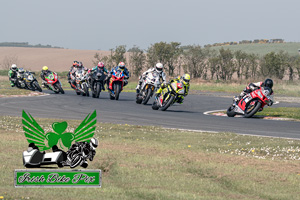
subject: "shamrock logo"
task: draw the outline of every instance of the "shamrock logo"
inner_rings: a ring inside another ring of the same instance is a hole
[[[74,133],[69,132],[65,132],[68,126],[67,121],[59,122],[55,122],[51,125],[54,132],[49,132],[45,134],[44,130],[41,127],[32,116],[28,112],[28,115],[23,109],[22,117],[23,117],[22,121],[24,133],[26,138],[29,143],[33,143],[42,151],[47,150],[51,148],[55,145],[59,145],[62,149],[65,147],[69,149],[71,146],[73,141],[80,142],[89,142],[93,136],[96,128],[97,119],[96,110],[91,114],[91,112],[81,123],[75,130]]]
[[[62,143],[65,147],[70,148],[71,146],[72,140],[73,142],[74,137],[73,133],[67,132],[65,132],[68,126],[67,122],[63,121],[65,122],[54,122],[52,125],[54,132],[48,132],[45,136],[48,141],[48,146],[51,147],[58,144],[59,142],[60,147],[62,148],[64,147],[60,144]]]

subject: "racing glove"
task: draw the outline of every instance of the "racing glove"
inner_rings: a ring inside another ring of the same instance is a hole
[[[273,101],[271,99],[270,102],[269,101],[268,106],[272,106],[273,105]]]

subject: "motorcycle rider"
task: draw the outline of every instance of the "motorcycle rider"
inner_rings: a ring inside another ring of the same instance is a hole
[[[93,67],[92,70],[89,70],[89,82],[92,87],[94,80],[93,78],[92,80],[92,76],[94,72],[102,72],[106,75],[108,74],[108,70],[105,67],[104,63],[102,62],[98,62],[97,66]],[[102,90],[106,91],[105,90],[104,83],[102,80]]]
[[[40,76],[42,79],[42,87],[48,87],[47,82],[46,80],[45,82],[45,77],[49,76],[47,75],[53,72],[49,70],[47,66],[43,66]]]
[[[136,89],[136,93],[139,94],[140,92],[141,87],[143,80],[147,77],[148,73],[152,73],[156,71],[159,75],[159,76],[162,81],[162,83],[166,84],[166,75],[163,71],[163,65],[162,63],[158,63],[154,66],[156,67],[151,68],[146,71],[139,77],[139,81],[137,86]]]
[[[73,159],[70,157],[74,151],[77,151],[81,148],[84,153],[90,161],[93,161],[93,159],[96,153],[96,151],[95,151],[99,143],[98,140],[99,139],[93,138],[89,141],[91,142],[75,142],[70,148],[67,152],[67,156],[69,161],[70,161]],[[85,168],[88,166],[88,163],[85,159],[81,165],[81,166]]]
[[[74,61],[73,64],[70,69],[68,75],[68,81],[71,87],[72,88],[76,90],[76,86],[75,77],[74,75],[77,69],[78,63],[78,61]]]
[[[12,64],[9,70],[8,74],[11,87],[14,87],[15,85],[15,81],[16,83],[18,69],[16,64]]]
[[[176,98],[176,101],[177,103],[182,104],[184,100],[184,97],[188,95],[190,83],[189,85],[190,77],[190,76],[189,74],[185,74],[181,76],[176,77],[178,78],[173,79],[168,83],[164,84],[163,82],[161,86],[157,91],[155,97],[156,98],[161,95],[162,90],[168,86],[170,84],[174,82],[181,83],[183,84],[185,90],[183,95],[179,95],[177,100]]]
[[[253,83],[248,84],[247,86],[238,96],[234,97],[234,100],[237,102],[241,100],[244,96],[250,93],[255,90],[260,89],[262,87],[266,87],[270,88],[271,92],[270,90],[270,95],[274,94],[273,93],[272,86],[273,88],[273,80],[268,78],[263,82],[259,82]],[[271,106],[273,103],[272,99],[268,105],[269,106]]]
[[[109,88],[109,85],[110,79],[114,71],[116,71],[120,69],[122,72],[123,70],[124,76],[125,74],[124,79],[124,85],[125,87],[128,83],[129,75],[129,70],[125,67],[125,63],[123,62],[121,62],[118,64],[119,65],[113,68],[112,69],[109,73],[106,81],[107,83],[107,88]]]

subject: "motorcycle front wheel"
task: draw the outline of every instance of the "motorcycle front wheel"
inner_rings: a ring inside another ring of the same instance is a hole
[[[98,98],[99,98],[101,90],[101,85],[98,81],[96,87],[96,93],[95,97]]]
[[[40,92],[42,92],[42,90],[37,81],[34,81],[33,84],[34,89],[35,88]]]
[[[83,156],[77,155],[73,157],[71,161],[70,168],[74,168],[78,166],[82,161],[83,160],[82,157]]]
[[[120,87],[121,87],[119,83],[118,83],[114,84],[115,100],[118,100],[119,98],[120,91]]]
[[[232,104],[227,110],[227,116],[230,117],[234,117],[236,114],[234,110],[234,106]]]
[[[169,99],[165,102],[164,100],[163,105],[161,108],[162,112],[163,111],[167,110],[170,105],[171,105],[175,98],[175,96],[171,95]]]
[[[151,96],[152,91],[152,87],[149,87],[146,92],[145,98],[143,99],[142,104],[146,105],[149,100]]]

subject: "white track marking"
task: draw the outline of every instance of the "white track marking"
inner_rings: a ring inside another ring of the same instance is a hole
[[[225,109],[226,110],[222,109],[224,110],[217,110],[207,111],[202,114],[206,115],[210,115],[210,113],[218,112],[225,111],[227,110]]]

